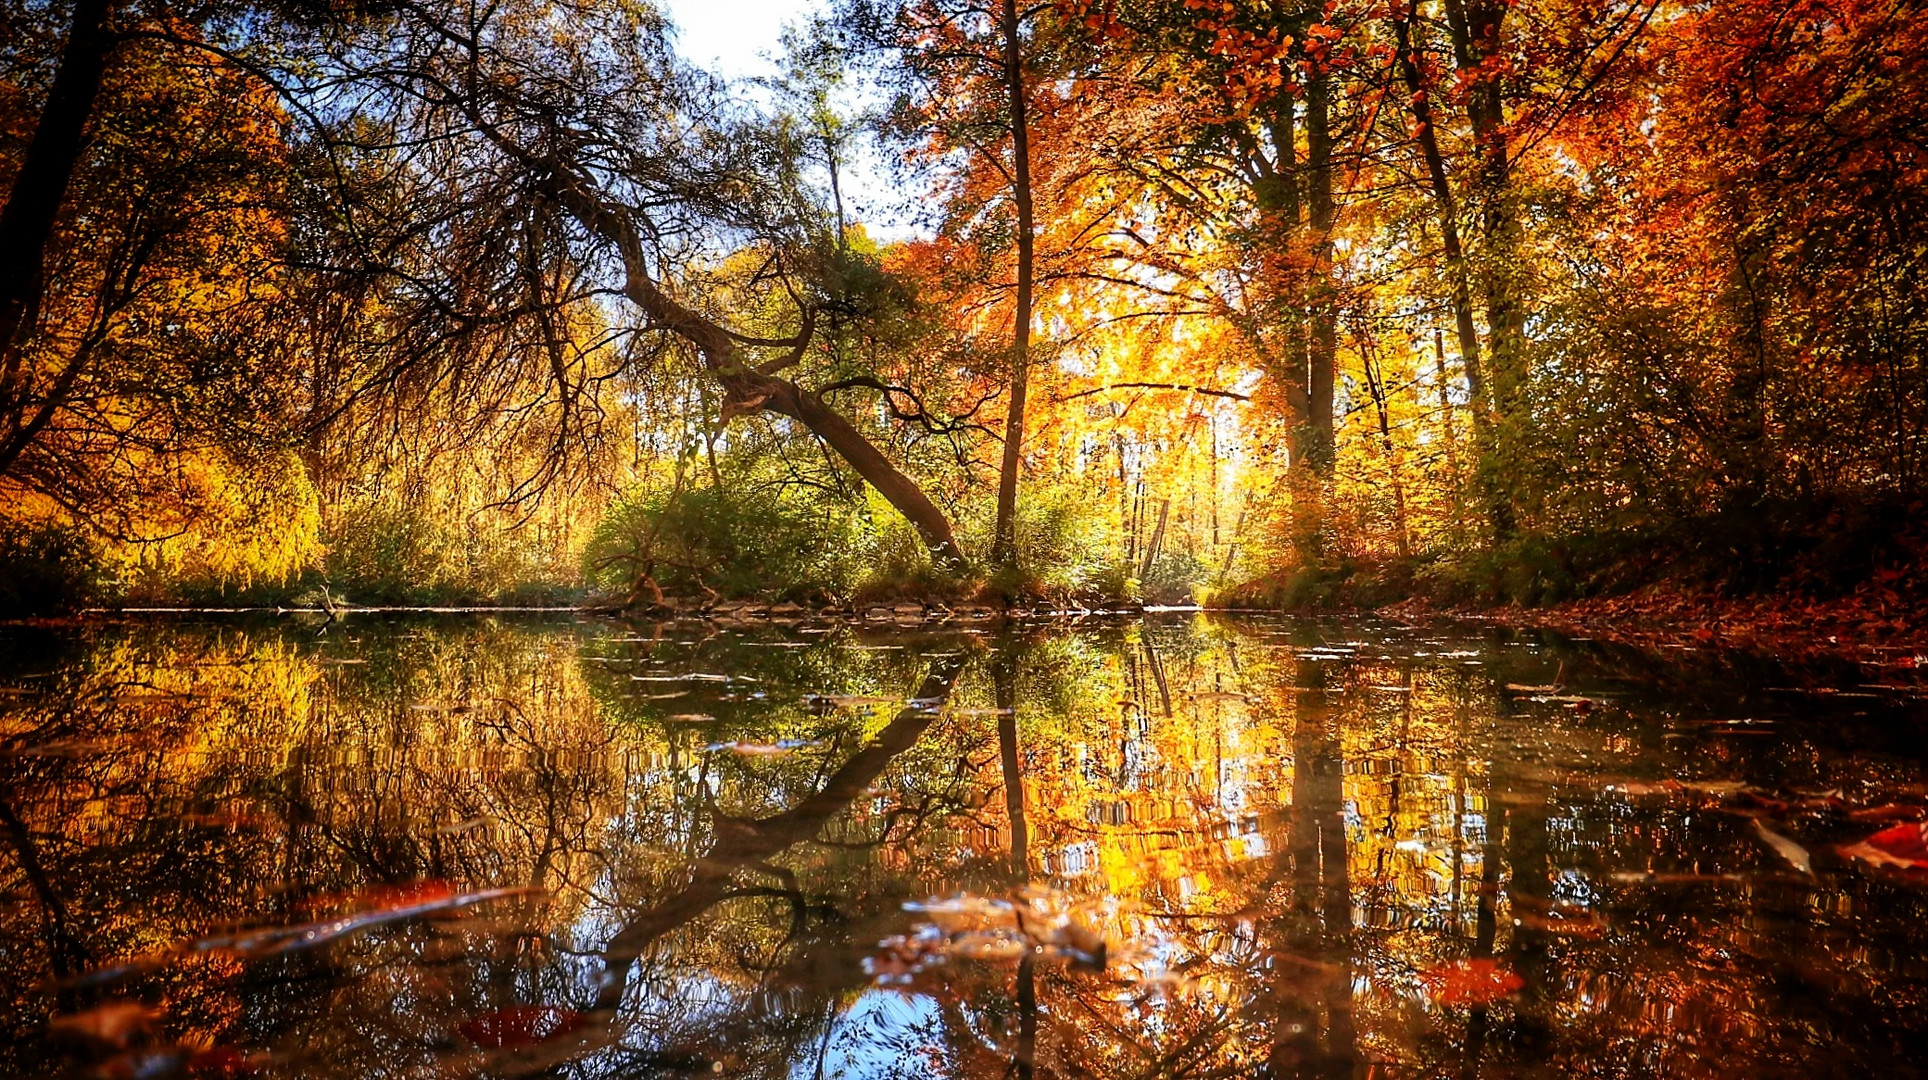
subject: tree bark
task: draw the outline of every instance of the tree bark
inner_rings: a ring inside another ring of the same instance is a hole
[[[1013,147],[1012,187],[1017,219],[1017,254],[1016,289],[1009,399],[1000,471],[992,555],[993,565],[1000,569],[1015,568],[1018,560],[1015,531],[1016,499],[1030,361],[1034,243],[1034,229],[1027,108],[1022,61],[1019,15],[1016,0],[1004,0],[1001,27],[1004,49],[1004,77],[1009,99],[1009,116]]]
[[[1334,399],[1337,334],[1337,299],[1331,271],[1332,235],[1335,213],[1332,191],[1331,81],[1317,59],[1310,59],[1305,94],[1306,160],[1302,178],[1306,220],[1303,234],[1303,266],[1296,269],[1297,287],[1291,301],[1304,321],[1300,340],[1304,351],[1299,370],[1304,406],[1291,428],[1287,486],[1291,499],[1291,541],[1303,567],[1315,567],[1324,563],[1325,499],[1335,461]]]
[[[1306,304],[1310,327],[1306,464],[1322,479],[1330,476],[1335,459],[1334,420],[1337,299],[1332,272],[1332,232],[1336,217],[1332,193],[1332,140],[1330,128],[1331,78],[1316,60],[1307,84],[1307,206],[1312,245]]]
[[[1169,497],[1161,500],[1156,525],[1145,548],[1141,565],[1139,569],[1139,578],[1141,582],[1148,579],[1162,549],[1169,515],[1170,503]]]
[[[98,98],[114,38],[107,28],[110,0],[77,0],[69,36],[44,107],[0,216],[0,322],[0,421],[9,427],[8,448],[0,472],[3,476],[48,420],[61,394],[70,388],[83,365],[78,358],[70,363],[33,421],[27,420],[30,373],[24,369],[26,337],[32,333],[44,295],[47,251],[57,217],[86,145],[86,128]]]
[[[626,214],[602,201],[579,176],[565,166],[549,161],[546,166],[554,180],[549,193],[581,224],[617,247],[624,266],[623,294],[659,326],[694,344],[708,372],[726,388],[723,419],[761,408],[796,419],[834,451],[911,523],[925,544],[934,564],[944,569],[962,569],[966,564],[947,517],[916,482],[897,469],[848,419],[798,384],[746,363],[734,338],[721,326],[670,297],[648,273],[643,240]]]
[[[1475,324],[1469,277],[1459,227],[1459,209],[1448,178],[1439,143],[1428,89],[1418,62],[1410,30],[1416,14],[1410,8],[1406,19],[1394,19],[1395,38],[1402,75],[1410,93],[1410,107],[1417,129],[1417,138],[1427,170],[1432,195],[1439,211],[1443,253],[1446,257],[1451,285],[1456,335],[1462,363],[1475,411],[1475,425],[1484,425],[1485,391],[1481,361],[1481,349]]]
[[[1491,358],[1489,394],[1492,436],[1482,455],[1483,483],[1496,536],[1504,540],[1517,530],[1517,512],[1503,476],[1518,466],[1518,456],[1527,436],[1524,396],[1528,379],[1520,282],[1521,241],[1511,188],[1502,79],[1488,63],[1499,52],[1507,4],[1502,0],[1445,0],[1448,28],[1459,70],[1470,78],[1467,106],[1477,160],[1475,189],[1483,244],[1478,272],[1486,310]]]
[[[1267,129],[1273,147],[1269,175],[1255,190],[1261,212],[1271,217],[1271,240],[1288,254],[1279,271],[1286,277],[1281,290],[1287,295],[1284,360],[1272,374],[1284,389],[1292,420],[1289,447],[1294,463],[1303,457],[1303,430],[1309,422],[1310,408],[1307,345],[1302,297],[1304,272],[1296,257],[1304,223],[1297,144],[1297,104],[1290,95],[1282,95],[1270,118]],[[1280,75],[1289,80],[1289,70]]]
[[[9,350],[9,376],[13,375],[12,347],[22,328],[32,324],[44,285],[45,251],[56,217],[85,147],[85,130],[100,89],[113,40],[106,28],[109,0],[77,0],[69,37],[42,113],[0,217],[0,250],[7,254],[0,266],[0,346]]]
[[[1286,253],[1277,272],[1284,277],[1278,285],[1284,308],[1284,354],[1268,370],[1285,394],[1289,422],[1287,490],[1290,495],[1291,544],[1304,564],[1320,562],[1323,506],[1320,461],[1331,458],[1320,449],[1331,445],[1332,362],[1337,329],[1328,319],[1322,328],[1314,311],[1324,239],[1316,225],[1323,211],[1326,232],[1331,224],[1329,121],[1325,86],[1321,85],[1316,119],[1311,79],[1306,92],[1307,160],[1302,170],[1298,156],[1297,101],[1282,93],[1266,124],[1273,157],[1255,191],[1261,212],[1270,218],[1270,237]],[[1316,196],[1318,164],[1323,164],[1324,196]],[[1315,228],[1307,234],[1306,209],[1313,211]],[[1247,336],[1264,351],[1262,337],[1252,332]],[[1299,34],[1304,28],[1293,22],[1287,28]],[[1294,77],[1289,68],[1280,74],[1288,82]],[[1318,418],[1324,413],[1323,439]]]
[[[1362,349],[1362,366],[1368,390],[1375,407],[1382,451],[1385,457],[1394,503],[1394,534],[1397,551],[1401,559],[1410,559],[1413,554],[1403,476],[1402,456],[1391,433],[1388,394],[1383,369],[1377,364],[1372,349]]]

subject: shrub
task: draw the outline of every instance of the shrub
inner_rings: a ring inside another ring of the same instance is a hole
[[[490,520],[466,514],[448,522],[419,507],[372,501],[339,513],[326,531],[327,554],[323,564],[326,579],[358,603],[450,603],[550,601],[558,598],[573,585],[571,569],[535,529],[500,529]]]
[[[649,488],[631,492],[611,507],[593,533],[584,553],[584,576],[595,589],[624,596],[640,588],[636,600],[650,599],[644,576],[669,593],[711,590],[723,596],[776,595],[793,598],[848,597],[876,567],[880,546],[895,557],[897,545],[882,545],[865,507],[794,485],[748,483],[734,487],[706,487],[678,490]]]
[[[68,526],[0,521],[0,614],[15,616],[40,615],[68,611],[105,600],[111,584],[99,547],[78,529]]]

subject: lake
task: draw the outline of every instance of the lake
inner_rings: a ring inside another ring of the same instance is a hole
[[[568,615],[403,617],[361,612],[339,620],[235,615],[0,629],[0,1074],[28,1076],[1109,1077],[1916,1076],[1928,1069],[1928,657],[1793,665],[1707,649],[1643,650],[1484,627],[1171,615],[1016,626],[810,622],[635,624]]]

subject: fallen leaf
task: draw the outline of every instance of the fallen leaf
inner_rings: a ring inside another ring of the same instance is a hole
[[[494,1049],[527,1047],[551,1040],[579,1029],[587,1020],[582,1014],[570,1009],[553,1006],[516,1005],[493,1011],[461,1022],[457,1030],[473,1044],[482,1048]]]
[[[126,1047],[136,1036],[147,1032],[160,1014],[157,1010],[136,1001],[118,1000],[108,1002],[89,1010],[54,1018],[49,1024],[49,1032],[55,1035],[120,1048]]]
[[[491,823],[493,819],[486,815],[479,815],[468,819],[437,827],[434,831],[439,835],[458,835],[485,827]]]
[[[1718,796],[1738,793],[1746,787],[1745,782],[1736,780],[1689,780],[1677,782],[1681,788],[1705,794]]]
[[[775,756],[786,755],[798,749],[819,745],[816,741],[788,739],[771,744],[766,744],[743,741],[729,741],[710,744],[703,748],[707,751],[723,750],[745,756]]]
[[[1917,821],[1928,817],[1928,808],[1920,805],[1892,803],[1892,802],[1849,812],[1846,816],[1849,820],[1866,823]]]
[[[1450,963],[1421,972],[1419,977],[1435,1000],[1443,1004],[1479,1006],[1505,997],[1524,987],[1524,979],[1490,959],[1471,959]]]
[[[957,934],[944,944],[940,955],[965,959],[1002,962],[1019,959],[1032,950],[1033,946],[1024,939],[1006,934],[973,931]]]
[[[1843,846],[1837,849],[1843,856],[1867,862],[1871,865],[1893,867],[1915,871],[1928,870],[1928,822],[1896,825],[1873,835],[1855,844]]]
[[[1638,781],[1622,781],[1607,785],[1605,790],[1630,797],[1642,797],[1674,794],[1686,789],[1675,780],[1663,780],[1658,782]]]
[[[1810,876],[1813,872],[1809,852],[1804,848],[1787,837],[1767,828],[1759,819],[1753,819],[1753,826],[1759,838],[1797,870]]]
[[[1082,966],[1102,970],[1106,965],[1108,946],[1102,931],[1092,926],[1083,919],[1074,915],[1066,921],[1059,934],[1064,951],[1069,957]]]
[[[1514,913],[1514,924],[1533,930],[1557,936],[1596,938],[1604,936],[1608,928],[1606,922],[1596,913],[1588,911],[1572,914],[1556,909],[1545,914],[1521,910]]]

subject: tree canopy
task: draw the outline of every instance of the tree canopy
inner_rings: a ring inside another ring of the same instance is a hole
[[[791,28],[782,76],[755,94],[683,61],[662,13],[642,0],[458,2],[10,0],[0,12],[0,486],[8,575],[73,563],[72,595],[139,598],[277,596],[325,580],[380,596],[500,597],[591,586],[629,601],[746,590],[822,596],[987,589],[1009,598],[1314,600],[1411,593],[1547,600],[1675,573],[1747,589],[1787,580],[1845,589],[1916,558],[1928,407],[1923,357],[1925,33],[1916,3],[1417,0],[1308,4],[1287,0],[849,0]],[[853,146],[879,149],[923,224],[880,230],[848,208]],[[791,548],[868,551],[857,564],[755,552],[759,521]]]

